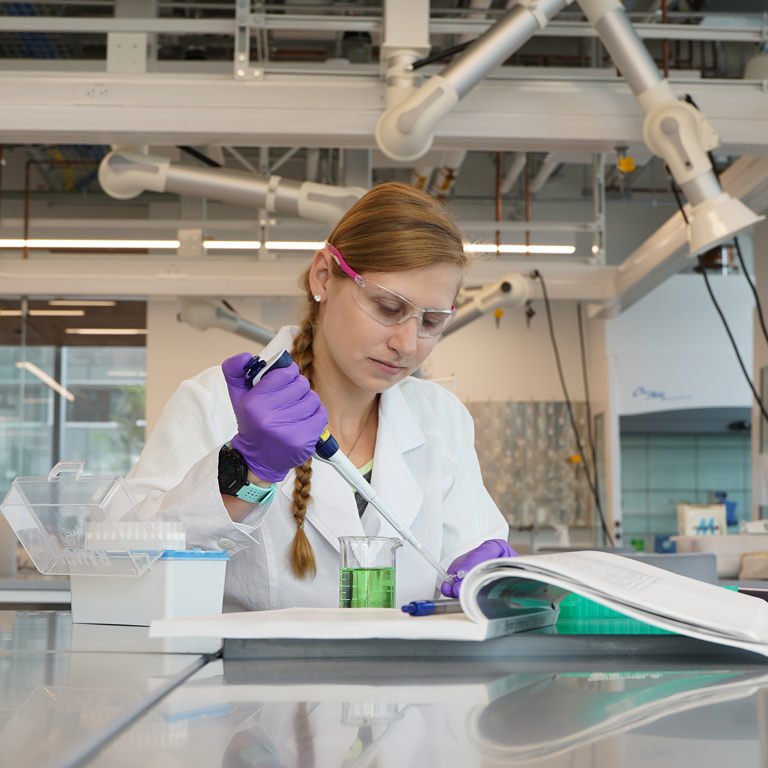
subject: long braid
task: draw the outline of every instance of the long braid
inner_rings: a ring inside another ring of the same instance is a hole
[[[311,499],[312,458],[296,468],[291,510],[292,515],[298,525],[290,550],[290,564],[295,575],[299,578],[316,575],[316,562],[314,552],[304,530],[307,507]],[[313,302],[299,333],[295,338],[292,353],[301,373],[312,383],[314,354],[313,349],[315,322],[317,318],[317,305]]]

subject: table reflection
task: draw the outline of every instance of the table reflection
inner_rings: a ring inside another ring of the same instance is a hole
[[[239,662],[214,661],[108,747],[91,765],[107,767],[144,766],[299,768],[463,768],[516,765],[610,768],[617,766],[676,766],[696,755],[697,766],[737,765],[743,768],[766,765],[764,708],[768,674],[764,668],[733,670],[590,671],[501,673],[498,665],[463,665],[461,674],[451,675],[445,664],[410,664],[407,676],[386,664],[303,662]]]

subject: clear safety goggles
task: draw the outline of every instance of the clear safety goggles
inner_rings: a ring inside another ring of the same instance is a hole
[[[433,338],[445,330],[456,315],[456,308],[452,306],[451,310],[419,307],[404,297],[385,287],[370,280],[366,280],[347,265],[339,251],[328,242],[326,247],[342,271],[354,280],[353,297],[358,306],[369,316],[385,326],[393,326],[402,324],[413,317],[417,322],[417,335],[422,338]]]

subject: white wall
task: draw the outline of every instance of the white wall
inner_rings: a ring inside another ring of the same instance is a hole
[[[768,476],[763,456],[761,460],[761,434],[762,416],[758,404],[752,403],[752,498],[753,506],[752,513],[753,519],[759,519],[759,506],[768,504]],[[765,298],[768,294],[768,221],[754,227],[754,262],[756,287],[762,303],[764,312],[768,312],[768,305]],[[753,319],[754,339],[753,380],[760,394],[761,369],[768,365],[768,345],[765,340],[755,310]]]
[[[685,274],[672,277],[607,325],[607,353],[616,359],[619,412],[624,415],[677,409],[736,406],[750,406],[751,395],[724,329],[708,294],[702,277],[697,274]],[[748,371],[752,371],[752,321],[753,299],[743,274],[709,276],[711,284],[736,340]]]
[[[181,382],[212,366],[217,366],[228,357],[244,351],[252,351],[255,355],[263,347],[259,344],[226,331],[215,329],[200,331],[176,320],[181,307],[179,299],[149,299],[147,307],[147,401],[146,411],[147,425],[146,432],[147,436],[151,433],[167,401]],[[278,301],[237,300],[234,304],[241,316],[278,328],[284,324],[296,322],[297,304],[292,300]]]
[[[497,328],[495,319],[490,313],[440,341],[424,367],[425,377],[430,378],[456,375],[456,394],[463,400],[534,401],[564,401],[558,378],[543,301],[533,301],[533,307],[537,313],[527,329],[524,307],[507,309]],[[584,401],[577,325],[576,304],[572,302],[556,302],[552,304],[555,330],[570,396],[573,401]]]

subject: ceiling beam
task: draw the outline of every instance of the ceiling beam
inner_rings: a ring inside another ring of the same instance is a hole
[[[282,258],[273,262],[263,262],[250,257],[209,257],[189,259],[160,256],[119,256],[102,254],[83,256],[32,257],[0,260],[0,296],[130,298],[167,297],[288,298],[301,296],[296,280],[310,259]],[[550,298],[557,300],[609,301],[613,298],[616,268],[531,258],[527,259],[498,259],[482,261],[471,270],[465,281],[469,287],[491,284],[510,272],[516,272],[528,276],[535,269],[539,269],[546,279]],[[531,292],[532,298],[542,298],[538,284],[534,281]]]
[[[0,16],[0,32],[61,33],[82,33],[139,32],[181,35],[217,34],[234,36],[236,29],[236,19],[133,18],[40,16]],[[381,16],[300,14],[271,14],[263,13],[249,15],[249,26],[253,29],[292,32],[342,32],[349,31],[381,33],[383,25]],[[634,27],[641,39],[697,40],[706,41],[761,43],[766,39],[766,26],[762,18],[756,17],[753,22],[730,26],[716,23],[708,24],[678,24],[634,23]],[[477,36],[486,31],[496,22],[497,18],[477,19],[452,19],[432,17],[429,23],[430,34],[463,34]],[[555,21],[536,34],[547,37],[596,37],[597,33],[588,23],[580,21]]]
[[[292,147],[375,147],[374,128],[384,106],[385,86],[375,75],[267,74],[258,82],[236,82],[226,75],[125,75],[21,72],[0,74],[0,143],[48,143],[269,146]],[[504,151],[612,151],[617,143],[642,147],[642,115],[623,79],[521,79],[500,73],[485,80],[438,126],[434,148]],[[689,93],[721,134],[724,154],[768,155],[768,101],[757,82],[696,80],[671,82],[679,97]]]

